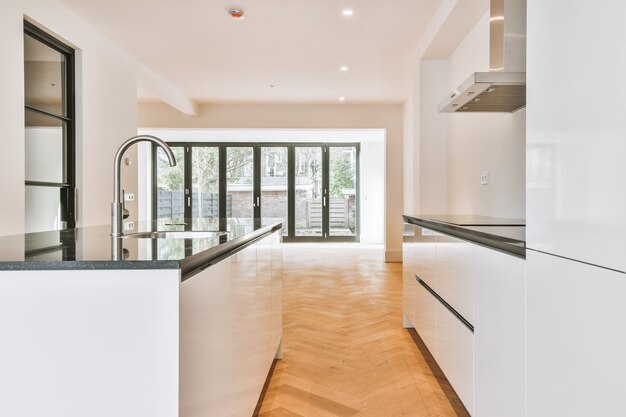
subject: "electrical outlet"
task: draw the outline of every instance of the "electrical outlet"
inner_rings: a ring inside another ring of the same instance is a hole
[[[124,230],[133,230],[135,229],[135,225],[134,221],[130,221],[128,222],[124,222]]]
[[[135,198],[134,193],[125,193],[124,196],[125,201],[130,202],[135,201]]]
[[[487,185],[489,182],[489,172],[482,172],[480,176],[480,184],[483,185]]]

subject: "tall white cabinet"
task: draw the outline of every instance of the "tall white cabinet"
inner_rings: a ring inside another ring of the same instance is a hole
[[[599,2],[559,0],[528,0],[527,87],[527,248],[622,271],[626,270],[626,149],[626,37],[626,1],[610,0]]]
[[[527,306],[528,358],[528,417],[579,416],[612,416],[623,415],[623,397],[626,392],[626,331],[622,322],[626,316],[626,304],[623,299],[626,292],[626,278],[624,274],[528,250]]]
[[[414,327],[435,359],[470,414],[483,417],[525,417],[525,304],[525,262],[522,258],[451,236],[435,232],[414,224],[405,224],[404,255],[404,327]]]
[[[626,368],[626,332],[622,330],[626,311],[623,299],[626,292],[626,155],[626,34],[626,1],[585,2],[528,0],[527,89],[527,245],[527,397],[528,417],[558,416],[622,415]]]

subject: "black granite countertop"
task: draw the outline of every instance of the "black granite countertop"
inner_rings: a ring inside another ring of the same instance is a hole
[[[225,234],[198,238],[111,238],[109,225],[7,236],[0,236],[0,270],[53,270],[76,269],[180,269],[183,277],[217,262],[234,252],[282,227],[282,221],[278,219],[227,218],[229,219],[199,219],[184,225],[165,225],[161,220],[158,230],[173,231],[191,230],[196,231],[225,231]],[[156,226],[140,224],[136,232],[156,230]]]
[[[402,215],[405,222],[413,224],[448,235],[476,243],[520,257],[525,258],[525,221],[518,219],[506,219],[483,216],[463,215],[408,215]]]

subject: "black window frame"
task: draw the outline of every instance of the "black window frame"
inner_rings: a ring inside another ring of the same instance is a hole
[[[219,207],[220,219],[227,211],[226,148],[231,147],[253,147],[253,168],[254,172],[253,185],[253,205],[255,218],[260,217],[263,201],[259,205],[255,204],[261,198],[261,147],[287,147],[288,191],[288,234],[282,238],[284,242],[360,242],[360,142],[340,142],[336,143],[314,142],[178,142],[166,142],[173,147],[183,147],[185,158],[184,190],[191,186],[191,159],[189,154],[193,147],[217,147],[219,151]],[[330,236],[328,207],[324,211],[322,236],[295,236],[295,147],[322,147],[322,170],[323,182],[322,187],[328,191],[329,185],[329,148],[334,147],[354,147],[356,151],[356,223],[354,236]],[[152,205],[151,209],[153,224],[157,225],[157,147],[152,145]],[[193,194],[189,192],[190,203],[185,205],[185,219],[190,218],[193,204]],[[184,227],[190,230],[192,224],[188,221]]]

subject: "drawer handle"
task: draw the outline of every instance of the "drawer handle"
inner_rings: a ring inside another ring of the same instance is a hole
[[[472,324],[468,321],[450,305],[419,277],[420,276],[415,275],[416,281],[421,285],[451,313],[466,327],[474,334],[474,328]]]

